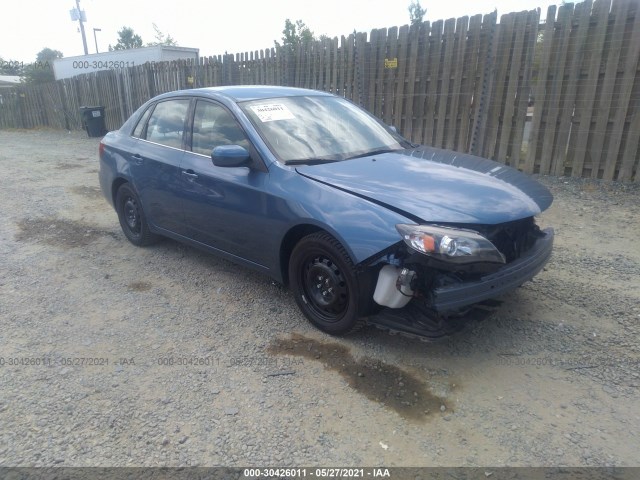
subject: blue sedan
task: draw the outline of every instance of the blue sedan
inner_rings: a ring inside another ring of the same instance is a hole
[[[114,207],[124,234],[136,246],[150,245],[162,237],[172,238],[257,270],[290,287],[303,314],[320,329],[331,334],[346,334],[369,322],[396,331],[431,338],[449,334],[470,309],[514,289],[537,274],[552,255],[553,229],[540,230],[533,217],[549,207],[553,198],[545,187],[519,171],[486,159],[410,143],[373,116],[343,98],[319,91],[271,86],[232,86],[172,92],[151,99],[136,111],[118,131],[107,133],[100,145],[100,182],[104,195]]]

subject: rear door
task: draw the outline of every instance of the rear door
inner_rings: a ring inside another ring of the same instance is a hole
[[[161,101],[152,106],[149,114],[145,114],[133,134],[139,138],[130,159],[132,177],[148,220],[153,226],[185,236],[186,231],[181,201],[180,165],[184,156],[186,123],[191,100],[187,98],[177,98]]]

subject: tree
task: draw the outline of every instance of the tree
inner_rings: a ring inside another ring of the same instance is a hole
[[[129,27],[123,26],[121,30],[118,31],[118,41],[116,45],[112,47],[111,45],[108,46],[109,51],[130,49],[137,48],[141,48],[143,44],[142,38],[138,35],[134,33],[133,29]]]
[[[532,70],[531,82],[533,86],[537,85],[540,69],[542,62],[542,56],[544,45],[544,30],[539,30],[536,40],[536,45],[535,45],[533,61]]]
[[[411,25],[418,25],[423,22],[424,15],[426,14],[426,9],[422,8],[419,0],[412,0],[411,4],[409,5],[408,10],[410,15],[410,19]]]
[[[274,42],[276,47],[278,48],[282,47],[293,52],[297,50],[298,46],[302,45],[306,45],[315,39],[313,32],[309,28],[302,20],[297,20],[294,24],[288,17],[285,21],[285,27],[282,32],[282,45],[277,41]]]
[[[159,29],[155,23],[152,23],[155,33],[155,41],[147,43],[147,46],[155,46],[159,45],[172,46],[178,46],[176,40],[169,34],[166,35]]]
[[[35,62],[25,66],[22,77],[22,81],[26,83],[37,84],[51,82],[55,80],[53,69],[53,61],[56,59],[63,58],[62,52],[48,48],[44,48],[37,54]]]

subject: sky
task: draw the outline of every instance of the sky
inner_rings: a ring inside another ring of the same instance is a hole
[[[96,42],[100,52],[107,51],[108,45],[117,43],[117,31],[124,26],[131,27],[146,42],[154,41],[153,22],[164,33],[172,36],[180,46],[199,48],[201,56],[252,51],[273,47],[275,40],[280,40],[286,19],[303,20],[316,35],[326,34],[330,37],[347,35],[355,30],[369,32],[375,28],[398,26],[409,23],[408,7],[411,0],[323,0],[310,2],[305,0],[240,0],[232,1],[210,0],[171,1],[153,0],[81,0],[80,5],[86,14],[85,29],[89,53],[96,53]],[[75,7],[75,0],[19,0],[11,3],[11,10],[4,8],[2,26],[0,30],[0,56],[4,61],[13,60],[28,63],[34,61],[37,53],[46,47],[62,51],[65,57],[83,55],[83,45],[77,22],[71,20],[69,11]],[[428,10],[425,19],[431,21],[480,13],[485,14],[497,9],[499,16],[505,13],[540,8],[544,19],[548,5],[561,3],[553,0],[422,0],[421,5]]]

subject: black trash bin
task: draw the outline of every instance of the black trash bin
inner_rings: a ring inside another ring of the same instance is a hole
[[[89,137],[99,137],[103,136],[107,133],[104,113],[105,107],[101,106],[82,106],[80,110],[82,121],[82,127],[86,130]]]

